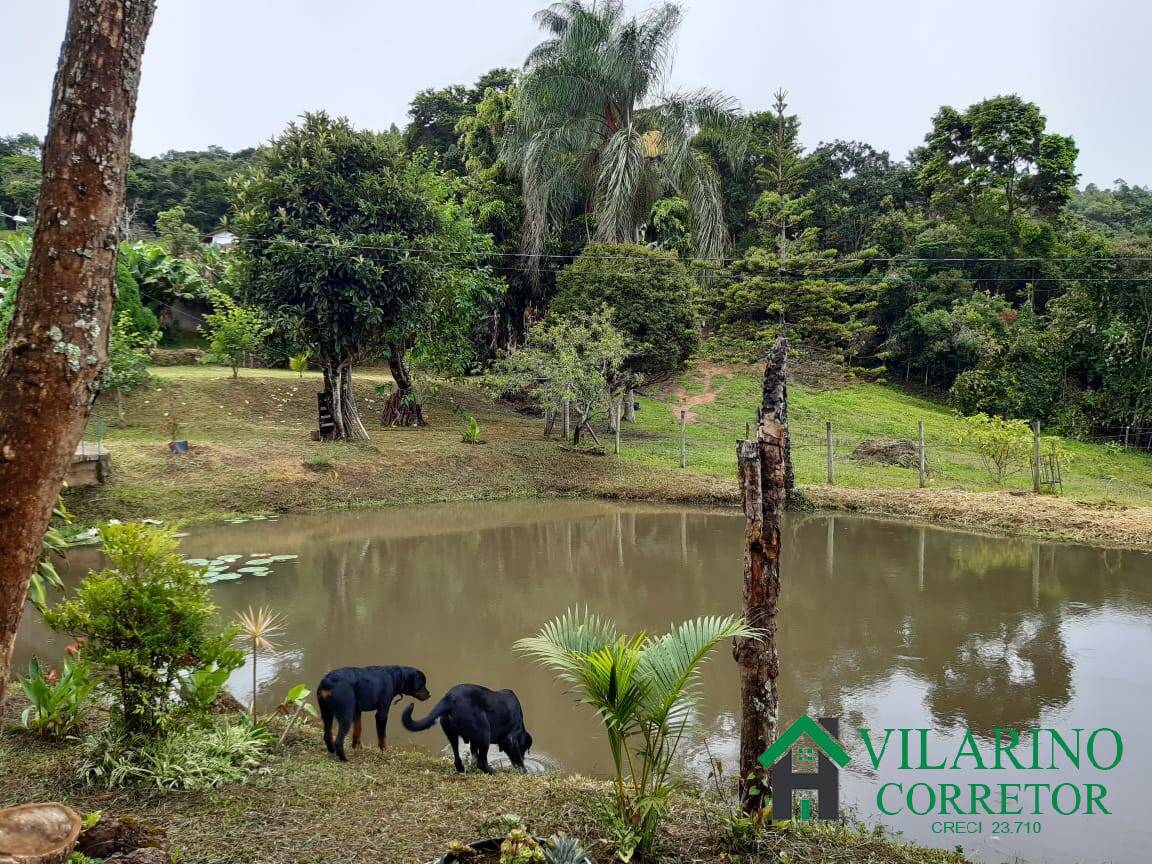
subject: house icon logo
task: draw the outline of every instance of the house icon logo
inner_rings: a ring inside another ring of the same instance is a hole
[[[833,820],[839,818],[839,769],[850,763],[850,757],[838,741],[839,718],[820,718],[819,723],[806,715],[797,719],[759,758],[760,763],[771,771],[772,803],[772,818],[778,822],[792,819],[793,793],[798,790],[816,790],[818,819]],[[801,799],[800,818],[805,821],[811,818],[810,798]],[[818,763],[816,772],[794,770],[794,759],[803,764]],[[803,746],[793,749],[796,742],[805,734],[815,746]]]

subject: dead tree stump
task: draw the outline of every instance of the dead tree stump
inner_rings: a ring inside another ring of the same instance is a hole
[[[739,781],[741,800],[746,811],[751,812],[764,808],[770,791],[770,773],[757,761],[775,738],[779,707],[777,681],[779,670],[776,620],[780,588],[781,519],[786,505],[791,476],[787,416],[786,366],[787,341],[779,336],[770,354],[764,374],[762,403],[755,441],[740,441],[737,446],[738,466],[744,512],[747,520],[744,565],[743,608],[746,622],[764,633],[763,638],[736,638],[733,653],[740,669],[741,707]]]
[[[0,864],[61,864],[68,861],[81,830],[81,820],[79,814],[71,808],[57,803],[35,803],[0,809]]]

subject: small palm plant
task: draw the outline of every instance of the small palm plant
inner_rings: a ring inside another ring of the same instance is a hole
[[[239,638],[247,649],[251,651],[252,663],[252,695],[250,703],[250,717],[255,723],[256,715],[256,707],[258,656],[260,651],[275,652],[278,647],[273,640],[279,638],[284,632],[284,617],[265,606],[256,611],[249,607],[248,611],[238,614],[237,621],[240,631]]]
[[[735,637],[757,637],[763,634],[736,617],[703,617],[688,621],[661,636],[618,634],[615,623],[585,611],[569,610],[541,629],[536,636],[517,641],[515,648],[557,673],[559,679],[572,686],[580,701],[595,708],[605,726],[615,769],[616,810],[634,844],[633,851],[641,860],[652,852],[658,826],[667,806],[668,795],[677,787],[672,777],[673,760],[681,740],[693,730],[698,712],[701,665],[716,644]]]

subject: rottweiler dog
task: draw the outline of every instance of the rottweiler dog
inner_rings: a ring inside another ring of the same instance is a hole
[[[378,742],[380,749],[387,749],[386,733],[389,710],[394,701],[406,695],[422,701],[430,698],[424,673],[416,668],[404,666],[369,666],[334,669],[326,674],[317,688],[317,700],[324,727],[324,741],[329,753],[334,752],[341,761],[347,761],[344,748],[345,737],[351,727],[353,748],[360,747],[361,731],[361,712],[375,711]],[[332,734],[332,723],[335,718],[338,728],[335,740]]]
[[[521,705],[515,693],[509,689],[494,691],[480,685],[462,684],[451,688],[426,717],[418,721],[413,719],[413,704],[408,705],[403,712],[402,721],[405,728],[414,732],[425,730],[439,722],[453,750],[455,770],[462,773],[464,769],[459,752],[459,739],[469,744],[476,766],[486,773],[493,773],[487,760],[490,743],[496,743],[516,768],[525,773],[524,758],[532,745],[532,737],[525,729]]]

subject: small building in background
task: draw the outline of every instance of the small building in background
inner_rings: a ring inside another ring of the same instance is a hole
[[[209,236],[208,244],[226,249],[230,248],[235,244],[236,238],[235,234],[227,229],[222,228],[212,232]]]

